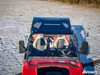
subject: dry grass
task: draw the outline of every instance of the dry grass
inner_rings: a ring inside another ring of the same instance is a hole
[[[43,1],[53,2],[57,1],[68,4],[74,4],[80,6],[88,7],[93,8],[100,8],[100,0],[40,0]]]

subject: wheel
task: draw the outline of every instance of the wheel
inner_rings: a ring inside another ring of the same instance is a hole
[[[22,73],[17,74],[20,75],[22,75]]]

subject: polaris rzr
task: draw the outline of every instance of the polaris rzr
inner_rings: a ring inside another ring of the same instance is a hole
[[[23,40],[19,41],[19,52],[21,53],[25,53],[24,58],[24,63],[23,68],[22,75],[86,75],[82,73],[83,71],[83,67],[79,57],[80,54],[87,54],[88,52],[88,43],[86,41],[82,43],[82,46],[80,52],[78,49],[78,42],[77,38],[73,32],[73,31],[71,27],[69,18],[45,18],[35,17],[33,21],[31,29],[31,33],[29,37],[27,46],[25,49],[24,45],[24,41]]]

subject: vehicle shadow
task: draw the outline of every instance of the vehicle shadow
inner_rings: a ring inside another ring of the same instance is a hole
[[[84,27],[82,26],[84,25],[72,25],[72,27],[74,31],[74,33],[78,39],[79,51],[80,51],[82,44],[83,41],[87,41],[86,38],[89,37],[89,33],[85,31]],[[83,64],[91,62],[93,62],[93,60],[92,59],[87,57],[89,55],[86,55],[80,54],[80,58]],[[88,71],[93,72],[96,70],[94,70],[94,66],[86,66],[88,67],[84,67],[84,71],[86,72],[90,72]],[[90,73],[92,74],[85,74],[88,75],[95,75],[95,73]],[[89,45],[88,54],[90,53],[90,47]]]

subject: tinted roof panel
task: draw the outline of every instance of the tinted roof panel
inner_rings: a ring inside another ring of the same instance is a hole
[[[72,32],[69,18],[46,18],[40,17],[42,18],[38,17],[35,17],[33,21],[33,24],[32,29],[33,33],[39,34],[37,33],[50,34],[70,34],[74,33]]]

